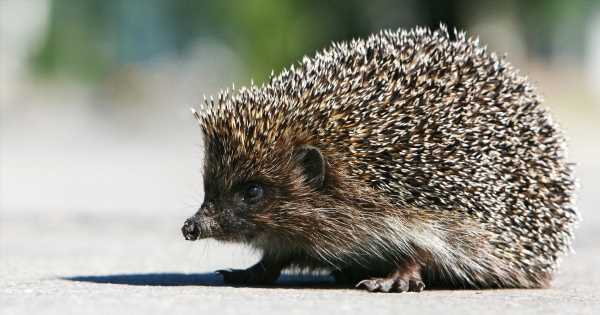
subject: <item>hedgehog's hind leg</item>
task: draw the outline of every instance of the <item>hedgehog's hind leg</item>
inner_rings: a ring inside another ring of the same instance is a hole
[[[363,288],[371,292],[421,292],[425,287],[421,277],[421,266],[415,262],[407,263],[386,277],[365,279],[356,284],[356,288]]]

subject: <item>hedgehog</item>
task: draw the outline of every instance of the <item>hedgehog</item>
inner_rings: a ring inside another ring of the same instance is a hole
[[[337,43],[271,77],[263,84],[222,91],[193,112],[202,130],[204,200],[198,211],[183,223],[182,232],[187,240],[210,239],[247,244],[262,254],[260,261],[247,269],[217,270],[227,284],[236,286],[273,285],[284,269],[328,272],[339,285],[375,292],[418,292],[426,288],[547,288],[563,254],[569,251],[578,217],[574,197],[576,185],[572,164],[568,162],[564,135],[552,118],[532,84],[509,63],[462,31],[449,32],[443,25],[436,29],[417,27],[411,30],[384,30],[363,39]]]

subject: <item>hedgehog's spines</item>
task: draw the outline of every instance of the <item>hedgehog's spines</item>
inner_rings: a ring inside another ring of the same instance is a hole
[[[202,119],[196,110],[192,107],[191,109],[190,107],[190,110],[192,114],[198,123],[200,124],[202,123]]]
[[[219,93],[218,102],[206,101],[199,116],[208,140],[218,142],[220,155],[213,158],[220,169],[236,166],[236,171],[248,176],[260,172],[272,175],[280,154],[288,154],[294,149],[286,147],[309,141],[327,154],[333,154],[336,170],[346,180],[371,191],[356,193],[370,201],[369,193],[382,195],[397,211],[421,210],[415,215],[424,221],[406,223],[408,227],[421,225],[421,230],[401,229],[402,224],[390,223],[383,235],[363,233],[368,243],[355,242],[358,234],[338,235],[322,235],[314,249],[318,256],[335,263],[363,254],[375,257],[382,254],[378,250],[396,251],[409,254],[404,242],[410,241],[430,250],[444,272],[474,284],[508,286],[532,286],[541,284],[555,267],[560,253],[568,249],[577,215],[573,206],[575,186],[572,173],[566,161],[564,141],[557,125],[553,123],[534,87],[505,60],[480,45],[478,37],[472,38],[454,28],[452,40],[445,24],[435,31],[419,27],[412,30],[382,31],[363,40],[336,43],[276,75],[272,73],[267,83]],[[490,247],[490,255],[476,262],[469,256],[475,245],[459,239],[450,244],[446,238],[470,229],[475,230],[468,237],[481,237],[480,243]],[[351,202],[328,208],[341,213],[343,207],[354,210],[353,215],[363,214]],[[337,217],[328,229],[347,229],[347,222]],[[310,216],[319,209],[304,209],[293,214]],[[463,222],[473,222],[477,225],[459,229]],[[482,270],[494,270],[494,275],[482,275]],[[354,242],[356,253],[345,246]],[[299,208],[307,205],[293,204]]]

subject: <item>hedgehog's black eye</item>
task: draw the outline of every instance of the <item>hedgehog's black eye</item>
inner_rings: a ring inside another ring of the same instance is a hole
[[[249,203],[255,203],[259,201],[263,196],[263,187],[257,184],[250,184],[246,189],[243,196],[244,202]]]

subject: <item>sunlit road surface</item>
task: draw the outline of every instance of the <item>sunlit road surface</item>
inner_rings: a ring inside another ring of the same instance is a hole
[[[295,314],[334,314],[343,312],[383,314],[597,314],[600,310],[600,256],[598,248],[600,241],[600,222],[594,208],[600,201],[599,195],[582,188],[581,204],[585,220],[578,231],[575,254],[565,259],[560,272],[550,289],[536,290],[499,290],[425,291],[421,293],[371,294],[358,290],[333,287],[327,277],[286,277],[273,288],[236,288],[224,286],[213,270],[228,267],[245,267],[257,260],[257,254],[240,247],[208,241],[192,242],[185,241],[178,230],[185,217],[166,213],[154,216],[128,213],[57,214],[52,212],[10,212],[3,209],[0,234],[0,314]],[[591,170],[583,179],[595,175]]]
[[[241,248],[208,242],[185,242],[179,234],[177,221],[166,218],[145,220],[128,217],[108,218],[100,216],[48,218],[42,213],[37,217],[21,217],[17,215],[3,219],[0,271],[0,314],[174,314],[178,313],[199,314],[236,314],[241,313],[264,314],[333,314],[337,312],[368,312],[374,314],[399,313],[446,314],[594,314],[599,310],[600,256],[596,251],[600,238],[593,228],[582,229],[577,253],[564,261],[561,271],[551,288],[542,290],[426,291],[421,293],[373,294],[351,289],[333,287],[326,277],[287,277],[276,286],[267,288],[236,288],[224,286],[213,270],[225,267],[242,267],[252,263],[255,255]]]
[[[190,242],[184,240],[180,232],[181,225],[201,202],[200,154],[197,131],[186,116],[175,123],[190,128],[167,134],[163,132],[135,136],[128,132],[113,134],[114,128],[89,127],[88,122],[81,124],[81,131],[94,130],[100,134],[88,135],[70,130],[82,120],[76,120],[63,131],[48,131],[65,124],[53,126],[50,120],[26,124],[5,120],[3,124],[0,158],[0,314],[336,314],[347,313],[380,314],[600,314],[600,212],[596,210],[600,202],[600,148],[596,131],[586,128],[570,132],[572,160],[577,161],[581,185],[579,204],[583,217],[575,244],[576,253],[566,258],[551,288],[542,290],[426,291],[421,293],[373,294],[354,289],[334,287],[327,277],[286,277],[273,288],[236,288],[225,286],[213,271],[218,269],[247,267],[256,261],[258,254],[241,247],[208,241]],[[142,141],[152,141],[144,146],[137,144]],[[23,124],[37,127],[22,129]],[[63,117],[56,113],[47,117]]]

